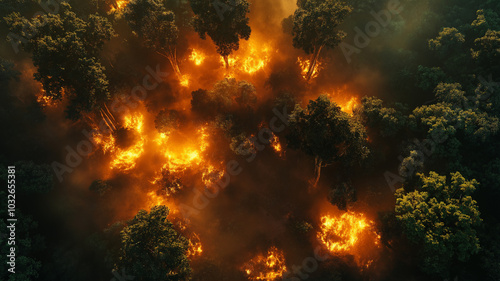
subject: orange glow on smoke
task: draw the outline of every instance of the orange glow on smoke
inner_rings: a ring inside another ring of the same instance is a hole
[[[307,79],[307,75],[309,70],[309,67],[311,63],[311,60],[307,59],[303,59],[299,57],[298,59],[298,63],[301,69],[301,73],[304,79]],[[319,74],[319,72],[322,68],[322,65],[320,61],[318,60],[311,76],[311,80],[312,79],[316,78]]]
[[[247,263],[242,269],[246,274],[249,280],[260,280],[271,281],[276,280],[282,277],[287,270],[285,264],[285,260],[283,252],[279,250],[275,247],[273,247],[268,250],[267,256],[259,255]]]
[[[148,198],[148,202],[149,208],[151,208],[155,206],[163,205],[167,205],[166,199],[164,197],[157,195],[158,194],[154,191],[150,191],[152,192],[147,193]]]
[[[194,64],[198,66],[202,64],[206,58],[206,56],[198,50],[194,49],[193,49],[191,54],[189,58],[190,61],[194,62]]]

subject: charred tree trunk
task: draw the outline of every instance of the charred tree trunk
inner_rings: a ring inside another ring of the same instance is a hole
[[[316,68],[319,57],[322,50],[323,46],[319,46],[321,47],[315,48],[312,59],[311,60],[308,71],[306,76],[306,80],[309,81],[314,73],[314,71]]]

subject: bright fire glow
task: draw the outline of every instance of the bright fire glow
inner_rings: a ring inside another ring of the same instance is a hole
[[[139,139],[137,142],[127,149],[117,149],[117,154],[116,152],[115,158],[112,162],[111,166],[117,169],[126,171],[134,168],[136,164],[136,160],[141,156],[144,151],[144,145],[145,141],[143,135],[144,116],[141,114],[135,114],[130,116],[126,116],[124,120],[124,128],[132,130]]]
[[[193,49],[191,54],[189,58],[190,61],[194,62],[194,64],[198,66],[202,64],[206,58],[206,56],[202,53],[199,51],[195,49]]]
[[[273,133],[273,139],[271,141],[271,146],[276,153],[281,157],[282,157],[284,152],[281,144],[279,138],[275,135]]]
[[[129,2],[129,0],[117,0],[113,6],[112,4],[111,11],[112,12],[122,10]]]
[[[339,216],[324,215],[321,219],[320,231],[317,236],[319,240],[331,253],[338,254],[349,254],[355,257],[359,265],[367,267],[372,264],[378,249],[380,245],[380,236],[374,230],[374,222],[366,218],[363,214],[351,212],[346,212]]]
[[[190,76],[188,75],[183,75],[180,79],[180,85],[184,87],[188,87],[189,85],[190,80],[189,82]]]
[[[203,248],[199,237],[195,232],[189,240],[189,247],[187,253],[188,258],[190,258],[191,259],[202,255],[203,251]]]
[[[186,168],[194,166],[199,166],[203,161],[202,155],[208,147],[208,143],[207,139],[209,136],[207,127],[202,127],[197,132],[195,137],[189,140],[183,139],[182,142],[174,145],[170,142],[172,137],[164,134],[159,134],[155,141],[158,145],[158,151],[166,158],[166,163],[163,168],[169,170],[174,173],[184,171]]]
[[[347,103],[340,105],[340,106],[342,110],[343,111],[347,113],[352,114],[355,108],[359,105],[359,101],[357,97],[352,97]]]
[[[152,192],[147,193],[148,198],[149,198],[148,202],[149,208],[151,208],[155,206],[164,205],[167,203],[165,198],[161,196],[157,195],[158,194],[154,191],[150,191]]]
[[[311,62],[309,59],[303,59],[299,57],[298,59],[298,63],[302,71],[301,72],[302,75],[304,79],[307,79],[307,76]],[[322,68],[322,65],[320,61],[318,60],[314,69],[312,73],[311,78],[312,79],[316,78],[318,76],[319,72]]]
[[[266,45],[258,47],[253,44],[250,44],[244,54],[239,54],[237,53],[231,56],[229,56],[228,60],[230,68],[234,68],[239,71],[248,74],[254,74],[259,71],[264,69],[268,64],[270,60],[271,48]],[[220,62],[225,65],[224,58],[220,57]]]
[[[273,247],[268,250],[267,256],[260,255],[256,257],[243,266],[242,270],[245,272],[250,280],[261,280],[270,281],[277,280],[282,277],[287,270],[285,264],[285,260],[283,252],[278,250],[276,247]]]

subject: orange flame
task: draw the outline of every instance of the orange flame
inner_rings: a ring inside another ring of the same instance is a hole
[[[203,252],[203,247],[201,243],[201,241],[199,237],[195,232],[190,240],[189,238],[189,247],[187,253],[188,258],[192,259],[193,258],[200,256]]]
[[[121,10],[129,3],[129,0],[117,0],[114,5],[113,4],[110,11],[113,12]]]
[[[343,111],[352,115],[355,108],[359,105],[359,101],[357,97],[352,97],[348,102],[340,106],[342,110]]]
[[[310,63],[311,65],[311,60],[307,59],[303,59],[299,57],[298,59],[298,63],[301,69],[301,73],[304,79],[307,79],[307,75],[309,70]],[[319,74],[319,72],[323,67],[322,68],[322,63],[319,61],[318,60],[311,76],[311,80],[312,79],[316,78]]]
[[[195,49],[193,49],[191,54],[189,58],[190,61],[194,62],[194,64],[198,66],[202,64],[206,58],[206,56],[202,53],[199,51]]]
[[[259,255],[244,265],[242,269],[247,275],[250,280],[260,280],[271,281],[276,280],[282,277],[287,270],[285,264],[285,260],[283,252],[278,250],[276,247],[271,247],[268,252],[266,257]]]

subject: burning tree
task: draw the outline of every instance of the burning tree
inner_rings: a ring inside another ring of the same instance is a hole
[[[150,214],[142,210],[135,216],[121,232],[122,243],[119,260],[119,264],[121,268],[126,268],[129,274],[138,278],[137,280],[188,280],[191,273],[191,269],[186,254],[189,248],[189,242],[185,237],[178,235],[171,222],[167,220],[169,209],[164,206],[157,206],[152,208]]]
[[[168,11],[162,2],[158,0],[134,0],[127,5],[124,11],[124,16],[133,31],[144,40],[144,44],[148,47],[154,50],[158,54],[168,59],[174,71],[180,80],[182,75],[177,62],[177,53],[176,49],[178,37],[178,29],[175,22],[175,15],[172,11]]]
[[[335,48],[343,39],[346,35],[345,32],[336,29],[342,23],[344,19],[353,9],[345,3],[337,0],[298,0],[298,8],[293,15],[293,43],[294,47],[302,49],[308,54],[313,54],[312,59],[309,64],[309,68],[305,79],[310,80],[316,67],[321,52],[324,47]]]
[[[10,37],[14,45],[20,46],[26,51],[32,53],[33,61],[36,68],[35,79],[42,84],[45,96],[52,100],[61,100],[64,92],[70,100],[67,110],[69,118],[76,120],[82,112],[89,112],[99,108],[99,104],[109,99],[108,79],[105,74],[105,69],[99,61],[98,56],[105,42],[111,39],[114,35],[114,31],[110,23],[104,18],[97,15],[91,15],[85,20],[76,16],[69,4],[61,2],[59,14],[45,14],[29,20],[23,17],[17,12],[11,14],[4,19],[12,32],[21,36],[16,38]]]
[[[314,188],[320,179],[321,168],[339,161],[346,165],[351,165],[364,159],[368,156],[369,150],[365,145],[366,137],[366,132],[364,127],[360,124],[358,120],[343,112],[337,104],[331,102],[326,95],[322,95],[317,100],[309,102],[308,106],[304,109],[297,105],[290,117],[290,132],[287,138],[290,147],[302,150],[315,158],[315,171],[316,177],[313,183]]]
[[[246,0],[219,0],[215,1],[209,0],[191,0],[190,4],[195,15],[193,23],[195,29],[199,34],[202,39],[206,39],[207,33],[216,45],[217,51],[224,59],[226,68],[229,68],[229,56],[234,51],[239,50],[239,40],[242,39],[248,40],[251,33],[251,29],[249,25],[249,19],[247,15],[249,12],[249,2]]]

